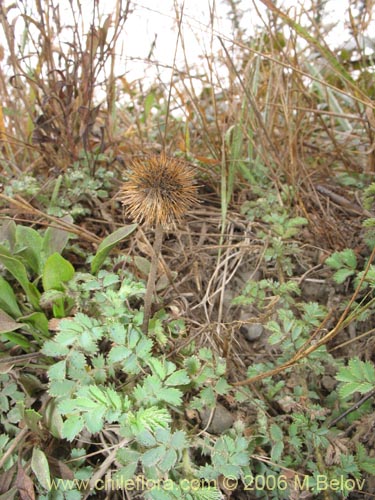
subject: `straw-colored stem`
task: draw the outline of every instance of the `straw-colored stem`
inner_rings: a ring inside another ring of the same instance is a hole
[[[157,224],[155,231],[155,238],[153,248],[153,253],[150,270],[147,283],[147,286],[144,303],[144,317],[143,321],[142,328],[143,333],[147,334],[151,310],[152,300],[154,292],[155,287],[155,283],[158,265],[159,257],[161,251],[163,236],[163,228],[161,224]]]

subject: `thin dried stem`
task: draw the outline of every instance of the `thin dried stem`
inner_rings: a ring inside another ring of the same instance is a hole
[[[148,278],[146,293],[144,303],[144,317],[143,321],[142,328],[143,333],[148,334],[148,328],[151,311],[152,300],[155,288],[155,284],[157,272],[159,258],[161,251],[163,236],[163,228],[160,223],[156,226],[155,233],[155,238],[153,248],[153,253],[150,270]]]

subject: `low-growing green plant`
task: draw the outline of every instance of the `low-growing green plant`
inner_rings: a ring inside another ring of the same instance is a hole
[[[345,400],[357,392],[360,394],[365,394],[375,389],[375,366],[370,362],[362,362],[358,357],[354,357],[349,360],[347,367],[341,367],[335,378],[340,381],[339,392],[339,397]]]
[[[292,368],[285,369],[283,376],[277,379],[266,378],[261,383],[262,400],[250,387],[244,393],[235,395],[239,401],[244,401],[246,392],[257,408],[257,436],[253,442],[267,451],[274,465],[251,460],[251,474],[282,474],[283,467],[297,470],[302,467],[311,492],[317,495],[326,490],[326,484],[340,476],[346,479],[358,481],[358,489],[365,481],[363,474],[372,473],[374,465],[363,446],[349,446],[342,434],[339,423],[346,415],[357,410],[349,407],[348,397],[356,391],[368,398],[373,394],[373,367],[371,363],[364,364],[360,361],[350,360],[347,369],[329,353],[324,345],[318,348]],[[327,306],[313,302],[304,302],[296,280],[287,278],[295,268],[296,243],[292,239],[307,220],[290,215],[277,205],[277,198],[271,190],[270,196],[273,213],[269,213],[270,208],[261,197],[262,190],[259,189],[257,201],[246,202],[243,208],[250,218],[266,222],[269,233],[262,232],[261,238],[268,245],[260,265],[268,266],[274,260],[278,279],[249,280],[240,295],[233,300],[233,304],[244,308],[251,307],[254,315],[265,325],[268,341],[278,362],[266,361],[249,366],[247,373],[249,379],[287,363],[307,345],[312,334],[320,329],[328,314]],[[373,266],[367,266],[364,271],[359,271],[357,258],[353,250],[347,249],[331,255],[325,262],[335,271],[334,279],[339,285],[352,277],[354,286],[361,284],[361,299],[352,304],[353,318],[370,316],[372,310]],[[342,383],[325,397],[321,390],[318,378],[326,372],[328,364],[338,371],[336,379]],[[267,413],[268,404],[273,407],[276,402],[286,412],[271,418]],[[289,498],[290,490],[284,487],[284,491],[269,491],[269,498]],[[340,490],[341,495],[348,496],[351,490],[349,486]],[[362,405],[361,414],[371,411],[371,405]],[[255,497],[262,498],[262,492],[256,492]],[[323,474],[327,483],[319,482]],[[342,444],[334,445],[339,440],[343,440]],[[331,412],[333,419],[326,418]],[[292,381],[299,379],[298,385]],[[341,404],[337,409],[338,398]]]
[[[27,336],[13,331],[25,327],[33,337],[41,344],[43,339],[49,336],[47,315],[42,311],[50,309],[55,317],[63,317],[73,305],[73,301],[65,294],[65,285],[74,276],[74,269],[70,262],[62,257],[61,253],[65,247],[70,237],[68,232],[50,226],[43,234],[28,226],[17,225],[11,220],[2,225],[0,236],[0,262],[7,273],[5,277],[0,276],[0,307],[3,315],[8,315],[16,321],[14,328],[8,332],[9,326],[5,325],[1,333],[3,339],[29,349],[30,345]],[[10,284],[12,279],[15,286]]]
[[[44,338],[49,337],[48,324],[48,317],[51,313],[54,318],[62,318],[68,316],[75,304],[74,296],[67,290],[67,284],[75,277],[75,270],[71,263],[61,255],[71,236],[66,230],[53,227],[48,227],[43,233],[27,226],[17,225],[12,221],[8,221],[1,226],[0,237],[0,262],[6,271],[8,276],[0,276],[0,312],[4,320],[1,330],[2,339],[14,344],[19,345],[27,350],[31,347],[26,335],[14,331],[26,327],[34,338],[41,344]],[[129,236],[136,229],[136,224],[120,228],[102,241],[92,259],[91,268],[93,272],[97,273],[111,250],[120,241]],[[63,220],[72,221],[71,216],[66,216]],[[25,299],[22,299],[21,289]],[[126,287],[125,280],[122,287]],[[12,278],[14,287],[11,283]]]
[[[59,329],[54,338],[46,341],[42,349],[43,354],[55,360],[48,369],[49,385],[48,392],[56,403],[54,413],[60,424],[53,429],[61,437],[73,442],[84,429],[92,435],[101,432],[109,425],[117,424],[119,434],[127,440],[127,446],[119,450],[117,456],[122,466],[114,476],[119,480],[129,480],[139,473],[139,466],[147,480],[161,480],[167,475],[179,492],[178,484],[181,479],[205,477],[206,469],[200,469],[188,456],[194,448],[207,447],[194,439],[194,435],[185,424],[176,429],[173,424],[175,416],[183,411],[183,401],[189,393],[196,394],[190,405],[192,409],[200,409],[204,406],[214,409],[218,398],[226,394],[230,388],[225,378],[225,363],[208,349],[201,349],[198,353],[188,357],[179,367],[158,350],[165,345],[151,328],[147,337],[141,330],[142,313],[130,305],[145,293],[144,284],[137,282],[127,271],[122,271],[121,277],[101,269],[97,276],[86,274],[77,274],[69,286],[76,298],[77,312],[73,318],[63,319],[59,322]],[[222,471],[231,470],[237,465],[236,474],[249,472],[248,468],[243,470],[239,467],[248,467],[247,440],[238,436],[237,441],[226,437],[215,441],[212,456],[222,464]],[[171,498],[166,492],[162,493],[148,492],[148,498]],[[209,498],[219,498],[218,489],[206,488]],[[217,478],[220,472],[213,463],[211,476]],[[165,327],[164,336],[173,335],[173,327]],[[205,485],[200,491],[193,498],[204,498]],[[240,443],[243,449],[240,462],[238,447]],[[229,446],[227,456],[223,455],[222,449]]]
[[[341,284],[345,282],[348,277],[355,275],[357,267],[357,259],[355,253],[352,249],[345,249],[345,250],[338,252],[333,253],[331,256],[326,259],[325,264],[335,270],[333,277],[336,283]]]
[[[341,300],[345,313],[327,334],[336,313],[324,305],[304,300],[298,270],[319,272],[302,251],[313,243],[300,229],[309,222],[292,209],[297,206],[312,221],[317,210],[323,221],[338,208],[363,215],[364,211],[316,183],[324,180],[361,190],[373,169],[373,52],[368,42],[371,13],[369,5],[349,10],[347,19],[353,46],[333,49],[321,41],[329,28],[325,20],[327,4],[287,11],[269,1],[263,27],[251,34],[241,21],[247,17],[239,1],[227,1],[233,39],[222,33],[220,54],[204,54],[208,72],[197,66],[172,67],[169,87],[163,80],[164,69],[156,63],[159,80],[144,91],[144,82],[127,82],[118,59],[120,36],[131,12],[130,2],[119,3],[108,17],[97,2],[87,30],[79,5],[70,4],[73,21],[67,26],[58,9],[22,2],[1,5],[1,24],[6,41],[4,67],[11,80],[1,79],[0,133],[3,188],[7,197],[23,196],[50,215],[95,220],[107,215],[101,202],[110,198],[114,182],[113,159],[118,152],[128,155],[166,150],[199,166],[201,209],[192,215],[193,223],[205,222],[198,241],[205,247],[207,236],[218,247],[217,270],[232,273],[229,259],[220,267],[224,251],[231,257],[236,238],[248,238],[236,211],[236,203],[247,198],[241,209],[251,223],[250,233],[265,249],[258,262],[265,279],[249,281],[234,304],[249,311],[264,328],[262,337],[241,356],[246,340],[238,335],[237,321],[233,322],[227,361],[221,358],[213,335],[209,350],[188,339],[200,319],[198,307],[185,310],[198,312],[190,326],[188,318],[172,319],[163,307],[149,319],[153,292],[163,289],[177,271],[167,252],[168,281],[163,275],[154,288],[157,258],[151,264],[133,250],[143,252],[145,231],[121,260],[108,257],[112,249],[135,230],[135,225],[122,227],[102,240],[95,255],[87,255],[87,246],[80,247],[81,269],[74,269],[65,248],[67,233],[10,225],[0,232],[0,345],[6,352],[0,360],[0,462],[6,473],[0,482],[5,489],[13,473],[13,485],[3,498],[37,495],[42,500],[75,500],[102,495],[95,480],[109,477],[142,482],[135,494],[149,500],[218,500],[229,495],[265,499],[284,499],[305,497],[341,499],[350,495],[350,484],[327,493],[329,481],[352,480],[364,492],[365,473],[374,474],[374,463],[360,435],[351,440],[356,420],[371,416],[374,381],[373,364],[353,357],[346,365],[319,343],[332,338],[355,320],[373,315],[375,272],[370,262],[362,266],[360,254],[348,249],[333,254],[327,261],[339,290],[357,288],[355,300]],[[364,190],[365,240],[371,251],[375,243],[373,209],[375,185]],[[230,408],[234,423],[218,434],[201,416],[206,410],[214,420],[218,409]],[[170,185],[156,168],[154,197],[177,206]],[[177,41],[186,50],[183,35],[190,26],[176,1]],[[142,195],[147,201],[138,211],[139,219],[149,207],[150,185],[133,185],[132,196]],[[144,300],[145,284],[130,272],[133,264],[150,283],[148,299]],[[221,234],[215,242],[215,222],[218,202],[221,206]],[[183,278],[183,299],[195,298],[187,283]],[[230,382],[237,376],[259,377],[254,382]],[[177,234],[176,240],[198,236],[195,230]],[[153,44],[146,62],[151,68],[157,46]],[[326,215],[320,195],[332,200]],[[65,44],[67,29],[76,43]],[[208,267],[203,274],[202,285],[213,270]],[[237,258],[249,258],[242,246]],[[218,330],[225,331],[220,310]],[[204,251],[210,263],[211,244]],[[107,92],[104,101],[95,90]],[[114,224],[122,215],[112,212]],[[266,372],[273,372],[272,377],[259,379]],[[209,314],[217,312],[215,299]]]
[[[241,209],[251,220],[259,219],[265,223],[266,231],[262,228],[257,229],[257,236],[268,243],[263,257],[267,263],[275,264],[280,282],[284,282],[285,276],[291,276],[296,263],[295,258],[300,252],[297,242],[292,239],[299,234],[301,226],[307,225],[307,219],[300,217],[293,217],[287,207],[292,201],[294,196],[293,189],[288,186],[284,186],[279,195],[268,186],[262,186],[258,185],[254,191],[256,199],[244,203]]]
[[[350,277],[355,288],[360,288],[358,295],[356,300],[352,302],[351,309],[351,317],[353,321],[365,321],[369,319],[374,312],[375,308],[374,287],[375,289],[375,266],[369,262],[365,262],[364,269],[360,270],[355,252],[351,249],[347,248],[339,252],[334,252],[331,256],[326,259],[325,263],[335,271],[332,277],[335,282],[340,285],[345,283]],[[347,307],[345,302],[342,307]]]
[[[82,151],[77,161],[74,162],[55,178],[51,180],[42,187],[38,179],[27,174],[22,174],[18,179],[3,179],[5,184],[4,194],[11,198],[20,195],[27,199],[33,198],[42,206],[46,207],[46,211],[50,216],[63,217],[68,214],[75,220],[91,213],[93,205],[97,204],[98,200],[107,200],[114,187],[114,171],[107,166],[113,161],[109,156],[102,153],[98,154]],[[92,165],[98,165],[95,169]]]
[[[104,166],[98,166],[94,171],[93,166],[97,163],[107,165],[112,161],[105,154],[94,154],[82,151],[79,159],[75,162],[62,174],[58,176],[54,184],[52,193],[49,201],[44,203],[48,208],[48,214],[60,217],[68,213],[75,219],[92,213],[92,204],[96,204],[98,200],[103,200],[108,199],[110,193],[113,188],[114,171]],[[62,191],[65,196],[60,196]]]
[[[253,304],[261,310],[265,309],[271,301],[277,300],[282,306],[287,306],[295,303],[295,296],[301,295],[301,290],[296,282],[291,280],[281,283],[279,281],[272,279],[264,279],[257,281],[249,279],[247,282],[240,295],[233,299],[233,304],[245,306]]]

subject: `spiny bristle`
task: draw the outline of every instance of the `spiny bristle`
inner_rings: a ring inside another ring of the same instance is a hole
[[[162,154],[149,156],[143,161],[134,161],[128,179],[122,186],[119,198],[124,205],[128,207],[131,217],[138,222],[144,222],[149,225],[154,226],[158,224],[165,225],[169,224],[176,220],[179,221],[191,206],[197,203],[197,191],[194,182],[194,176],[192,168],[188,166],[186,162]]]

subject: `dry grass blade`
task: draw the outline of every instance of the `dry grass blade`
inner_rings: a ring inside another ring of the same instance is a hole
[[[66,221],[60,219],[56,217],[51,216],[35,208],[26,201],[21,198],[17,199],[11,198],[0,193],[0,199],[2,199],[11,205],[16,206],[19,210],[50,221],[57,227],[77,235],[91,242],[96,243],[100,243],[101,239],[94,234],[84,229]]]

